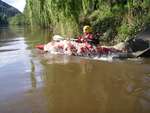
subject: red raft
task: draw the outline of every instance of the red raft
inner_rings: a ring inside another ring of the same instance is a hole
[[[52,54],[64,54],[78,56],[97,56],[106,55],[114,53],[118,53],[121,52],[121,51],[111,47],[103,46],[93,46],[87,43],[80,43],[73,41],[63,40],[61,41],[55,41],[49,42],[49,43],[44,45],[42,44],[41,44],[34,46],[38,49],[42,50],[46,52],[50,52]]]
[[[35,48],[42,50],[44,50],[44,44],[38,44],[40,45],[36,45]]]

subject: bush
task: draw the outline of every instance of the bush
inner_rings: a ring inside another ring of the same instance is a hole
[[[81,27],[86,24],[90,24],[93,28],[95,32],[102,32],[105,34],[102,38],[107,41],[111,41],[113,40],[120,41],[136,36],[136,34],[144,28],[150,25],[150,0],[96,0],[26,0],[26,7],[24,12],[25,16],[28,19],[24,20],[23,21],[23,17],[17,17],[14,19],[12,19],[11,23],[21,24],[25,22],[26,23],[30,23],[31,27],[33,25],[38,25],[42,27],[49,27],[53,28],[54,33],[64,34],[70,36],[79,34],[79,31],[81,31]]]
[[[17,15],[11,18],[9,18],[9,24],[12,25],[27,25],[27,23],[23,14],[18,14],[20,15]]]

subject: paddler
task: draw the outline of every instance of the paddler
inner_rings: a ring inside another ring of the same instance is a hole
[[[82,43],[87,43],[91,45],[95,45],[95,47],[98,43],[99,45],[99,39],[97,37],[96,38],[92,32],[92,27],[88,25],[85,25],[83,28],[83,35],[79,36],[77,40],[77,42]]]

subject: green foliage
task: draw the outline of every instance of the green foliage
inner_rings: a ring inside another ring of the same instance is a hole
[[[0,14],[0,25],[8,25],[8,18],[5,14],[1,13]]]
[[[0,0],[0,26],[8,26],[8,22],[9,18],[10,18],[16,15],[16,14],[20,14],[20,12],[15,8]]]
[[[23,14],[19,14],[11,18],[9,18],[9,24],[12,25],[27,25],[29,23],[27,23]]]
[[[88,24],[90,24],[96,32],[103,32],[104,34],[103,38],[108,41],[115,40],[119,41],[121,40],[125,40],[126,38],[130,38],[134,36],[140,31],[150,24],[150,0],[96,0],[26,0],[26,5],[24,13],[26,18],[26,22],[30,24],[31,26],[38,25],[42,27],[49,27],[53,28],[54,33],[56,33],[66,35],[70,37],[70,36],[78,34],[83,25]]]

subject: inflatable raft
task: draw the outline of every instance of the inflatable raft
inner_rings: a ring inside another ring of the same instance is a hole
[[[67,55],[82,56],[93,57],[97,56],[99,57],[104,55],[108,55],[120,53],[123,51],[113,48],[114,47],[99,46],[99,45],[97,46],[91,45],[88,43],[79,43],[73,40],[66,40],[64,39],[60,36],[54,36],[52,41],[47,44],[42,44],[36,45],[36,49],[37,48],[43,51],[48,52],[52,54],[63,54]]]
[[[36,45],[36,49],[37,48],[45,52],[48,52],[52,54],[63,54],[68,55],[81,56],[94,57],[98,57],[112,55],[119,58],[126,58],[131,57],[129,58],[138,57],[150,57],[150,49],[149,47],[143,50],[131,52],[126,52],[121,48],[120,50],[120,47],[116,47],[120,44],[118,44],[114,46],[101,46],[99,45],[95,46],[91,45],[88,43],[79,43],[74,40],[76,39],[70,40],[66,40],[62,37],[58,35],[55,35],[53,38],[53,40],[47,44],[42,44]]]

